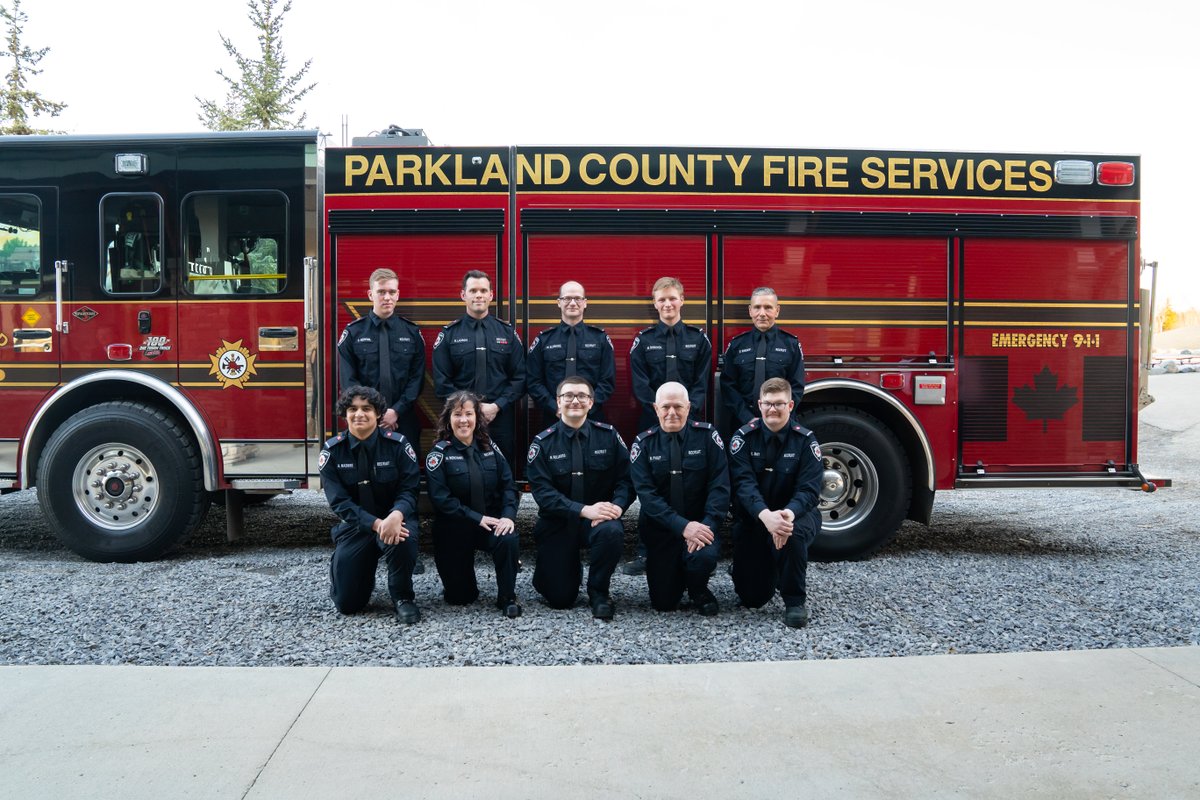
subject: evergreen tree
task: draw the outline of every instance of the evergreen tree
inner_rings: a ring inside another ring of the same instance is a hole
[[[0,87],[0,132],[7,134],[29,135],[57,132],[30,126],[30,118],[45,115],[55,117],[65,108],[65,104],[49,101],[29,87],[29,79],[43,72],[37,66],[50,49],[49,47],[33,50],[22,42],[23,29],[28,18],[21,8],[21,0],[13,0],[11,10],[6,5],[0,5],[0,17],[7,24],[5,54],[12,63]]]
[[[227,96],[223,103],[196,97],[201,107],[199,119],[209,130],[270,130],[293,129],[303,126],[307,115],[303,113],[293,119],[298,103],[316,84],[300,85],[312,64],[311,58],[293,75],[287,75],[281,35],[283,18],[292,6],[291,0],[287,0],[280,6],[278,0],[248,0],[248,18],[258,33],[260,52],[257,59],[242,55],[229,39],[221,34],[221,40],[227,52],[235,61],[240,77],[235,79],[222,70],[216,72],[227,83]]]

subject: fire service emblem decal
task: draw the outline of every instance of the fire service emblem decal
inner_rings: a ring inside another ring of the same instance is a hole
[[[235,387],[244,388],[252,375],[256,375],[255,363],[257,356],[252,354],[242,346],[242,339],[232,343],[222,339],[222,346],[213,354],[209,356],[212,366],[208,374],[214,375],[224,388]]]

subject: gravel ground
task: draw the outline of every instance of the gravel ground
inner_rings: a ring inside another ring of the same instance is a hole
[[[759,610],[739,609],[723,562],[711,584],[723,607],[720,616],[707,620],[687,611],[661,615],[650,608],[643,579],[617,574],[612,587],[618,614],[611,624],[593,621],[584,603],[567,612],[541,606],[530,584],[533,551],[527,549],[517,587],[526,615],[511,622],[493,610],[494,584],[490,563],[477,562],[483,596],[468,609],[446,607],[428,554],[428,571],[414,580],[424,620],[412,628],[396,625],[386,597],[382,572],[370,610],[350,618],[335,613],[327,596],[330,514],[320,493],[302,492],[247,510],[247,540],[235,545],[225,544],[222,510],[214,507],[198,536],[167,559],[147,564],[107,565],[85,562],[61,546],[39,512],[33,491],[0,497],[0,664],[287,665],[386,665],[393,666],[607,664],[778,660],[1200,645],[1200,408],[1200,375],[1165,375],[1152,377],[1150,390],[1160,401],[1143,412],[1140,450],[1146,471],[1174,478],[1175,486],[1152,495],[1123,490],[941,492],[930,527],[907,522],[894,544],[869,561],[809,566],[811,625],[799,632],[782,626],[780,601]],[[526,497],[518,528],[528,536],[535,507]]]

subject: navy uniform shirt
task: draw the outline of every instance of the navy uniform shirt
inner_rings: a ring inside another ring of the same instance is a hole
[[[661,321],[642,330],[634,340],[630,353],[631,378],[635,397],[646,409],[653,405],[657,389],[667,381],[667,351],[666,340],[671,329]],[[711,369],[712,349],[709,339],[701,329],[680,321],[672,327],[677,338],[676,355],[681,383],[686,387],[691,405],[697,414],[702,413],[707,395],[707,385]]]
[[[599,502],[611,502],[626,511],[633,500],[633,489],[629,474],[629,451],[617,431],[608,423],[586,420],[578,431],[561,421],[536,435],[528,451],[526,474],[541,516],[577,519],[583,507]],[[581,453],[583,458],[584,494],[581,500],[571,500],[572,470],[572,440],[577,436],[581,437]]]
[[[425,346],[418,327],[410,321],[397,315],[390,317],[385,328],[384,321],[372,311],[367,315],[349,323],[344,330],[337,345],[339,365],[339,386],[343,390],[355,385],[362,385],[382,391],[379,363],[379,341],[384,331],[388,330],[391,367],[395,397],[384,398],[400,419],[413,411],[424,381],[425,367]]]
[[[689,522],[695,520],[703,523],[716,532],[725,518],[730,503],[730,486],[723,442],[715,427],[706,422],[690,421],[676,435],[680,436],[683,479],[683,503],[673,508],[670,502],[671,471],[669,434],[657,426],[639,434],[630,449],[632,481],[641,505],[641,515],[656,525],[681,535]]]
[[[762,334],[756,329],[739,334],[730,341],[724,356],[723,370],[720,379],[722,404],[730,415],[731,427],[743,425],[759,416],[757,405],[760,386],[755,385],[755,367],[760,334],[766,339],[764,380],[777,377],[787,380],[791,385],[793,396],[797,401],[803,396],[805,381],[804,357],[798,338],[775,325]]]
[[[519,501],[519,497],[510,466],[494,443],[487,450],[474,444],[466,445],[456,439],[437,441],[426,457],[425,471],[428,492],[431,503],[438,514],[466,519],[478,524],[484,516],[515,519]],[[470,507],[471,488],[470,473],[467,461],[472,449],[476,450],[485,500],[485,509],[474,509]]]
[[[557,414],[556,388],[566,376],[568,340],[572,326],[562,322],[556,326],[542,331],[531,344],[527,364],[527,389],[538,408],[551,414]],[[574,326],[576,338],[576,354],[575,375],[586,379],[591,383],[596,404],[602,404],[612,395],[615,379],[615,360],[611,341],[603,329],[581,322]]]
[[[331,509],[342,522],[339,527],[345,530],[355,528],[360,532],[373,534],[372,526],[376,520],[399,509],[411,529],[415,529],[420,475],[415,451],[404,436],[395,432],[376,430],[365,440],[360,440],[344,431],[326,442],[320,455],[318,463],[323,488]],[[365,473],[360,469],[358,455],[361,448],[366,448],[368,469]],[[358,485],[369,480],[370,493],[363,505]]]
[[[479,321],[467,314],[443,328],[434,344],[432,363],[435,392],[439,398],[444,399],[457,390],[474,390],[476,361],[476,324],[483,325],[487,346],[487,373],[481,393],[485,402],[495,403],[503,410],[517,403],[525,392],[526,376],[524,347],[513,327],[490,313]]]
[[[757,418],[738,429],[731,439],[729,449],[729,464],[737,509],[747,516],[756,519],[760,511],[790,509],[795,515],[795,531],[803,530],[811,542],[822,525],[818,506],[824,469],[819,445],[812,431],[792,421],[777,433],[772,432]],[[778,441],[774,453],[769,449],[772,438]]]

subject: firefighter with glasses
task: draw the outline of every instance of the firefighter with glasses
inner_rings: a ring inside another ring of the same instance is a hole
[[[770,378],[762,384],[758,404],[761,416],[740,427],[729,443],[729,465],[734,494],[734,545],[732,577],[735,591],[744,607],[759,608],[770,601],[778,589],[785,606],[784,621],[789,627],[800,628],[809,622],[806,587],[808,548],[822,526],[818,504],[824,471],[820,447],[813,433],[792,419],[794,404],[791,384],[783,378]]]
[[[593,387],[585,378],[575,377],[562,380],[556,390],[559,420],[534,438],[528,452],[526,474],[540,512],[534,531],[538,555],[532,584],[553,609],[572,608],[579,594],[581,570],[580,548],[587,547],[589,555],[587,594],[593,617],[609,621],[615,612],[609,586],[622,552],[624,528],[621,518],[634,496],[629,474],[629,453],[623,440],[611,425],[588,418],[593,402]]]
[[[558,300],[562,322],[537,334],[530,346],[527,362],[527,390],[535,405],[542,412],[543,426],[548,427],[554,424],[559,410],[555,389],[564,378],[581,377],[595,387],[592,407],[588,415],[591,420],[604,420],[602,408],[612,393],[615,381],[615,361],[612,343],[603,329],[583,322],[587,299],[582,285],[574,280],[561,285]]]

